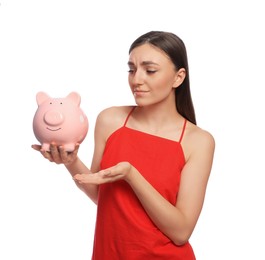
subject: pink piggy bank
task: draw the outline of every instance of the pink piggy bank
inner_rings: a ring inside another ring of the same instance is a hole
[[[37,139],[41,144],[43,150],[49,151],[49,147],[52,142],[54,142],[58,145],[63,145],[66,151],[70,152],[74,150],[76,143],[81,143],[85,138],[87,134],[88,130],[88,120],[86,116],[80,107],[81,99],[80,95],[76,92],[72,92],[64,98],[52,98],[43,92],[38,92],[36,95],[36,99],[38,107],[33,119],[33,131]]]

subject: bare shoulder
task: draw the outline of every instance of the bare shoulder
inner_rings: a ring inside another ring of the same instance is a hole
[[[186,152],[185,153],[187,159],[191,154],[198,153],[206,153],[213,154],[215,147],[215,140],[212,134],[206,130],[203,129],[198,126],[191,123],[188,123],[183,140],[183,145],[185,148]]]
[[[105,109],[100,112],[96,120],[103,124],[107,124],[108,126],[113,125],[119,125],[122,123],[124,123],[124,121],[130,112],[133,107],[131,106],[113,106]]]
[[[132,110],[133,106],[113,106],[105,109],[100,112],[97,117],[96,124],[96,131],[100,131],[105,137],[106,139],[112,133],[119,128],[123,126],[126,119],[131,110]]]
[[[198,142],[206,143],[209,143],[213,145],[215,141],[214,142],[214,138],[211,133],[204,129],[203,129],[196,125],[190,124],[188,127],[188,132],[189,138],[191,138],[194,143],[195,140],[196,144]]]

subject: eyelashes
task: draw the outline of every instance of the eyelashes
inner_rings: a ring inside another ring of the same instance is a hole
[[[146,70],[146,73],[149,74],[153,74],[157,72],[157,70]],[[136,70],[131,69],[127,71],[129,72],[127,73],[131,74],[135,73]]]
[[[147,70],[146,72],[149,74],[153,74],[157,72],[156,70]]]

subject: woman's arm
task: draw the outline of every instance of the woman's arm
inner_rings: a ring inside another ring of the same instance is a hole
[[[76,184],[93,202],[97,203],[98,197],[98,186],[101,182],[98,175],[93,173],[100,171],[100,164],[101,160],[105,147],[106,142],[110,134],[114,131],[121,126],[126,116],[131,108],[129,107],[117,108],[119,107],[112,107],[102,111],[98,116],[96,122],[94,132],[94,152],[90,170],[77,156],[79,148],[79,144],[76,144],[74,151],[70,153],[64,150],[63,146],[58,146],[55,144],[50,144],[50,152],[43,151],[40,145],[32,145],[32,148],[40,152],[48,160],[57,164],[64,164],[66,168],[74,179]],[[85,176],[90,179],[89,183],[81,183],[75,180],[75,176],[78,175]],[[122,111],[121,114],[117,112]]]
[[[130,174],[127,179],[149,216],[159,229],[177,245],[181,245],[187,242],[193,231],[199,217],[202,208],[206,190],[206,188],[212,165],[215,144],[212,136],[205,132],[203,132],[193,142],[193,147],[195,147],[189,157],[181,173],[181,181],[177,201],[175,206],[171,204],[163,197],[134,169],[134,174]]]
[[[97,183],[104,183],[111,182],[123,179],[129,183],[140,201],[145,210],[156,226],[177,245],[181,245],[187,242],[193,231],[199,217],[202,207],[205,195],[206,188],[212,165],[215,144],[212,136],[206,132],[202,131],[199,136],[188,142],[192,143],[192,150],[181,173],[181,181],[176,206],[169,203],[131,164],[127,162],[122,162],[108,169],[103,170],[95,174]],[[76,180],[81,183],[90,183],[94,181],[87,175],[75,175]]]

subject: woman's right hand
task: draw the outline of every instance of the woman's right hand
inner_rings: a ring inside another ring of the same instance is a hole
[[[53,162],[57,164],[62,164],[69,165],[74,162],[77,158],[77,154],[79,149],[79,144],[77,144],[75,145],[75,149],[71,152],[66,152],[63,146],[59,146],[54,143],[53,142],[50,146],[50,151],[46,151],[42,149],[41,145],[35,144],[31,146],[34,150],[39,151],[43,156],[43,157],[47,159],[51,162]]]

